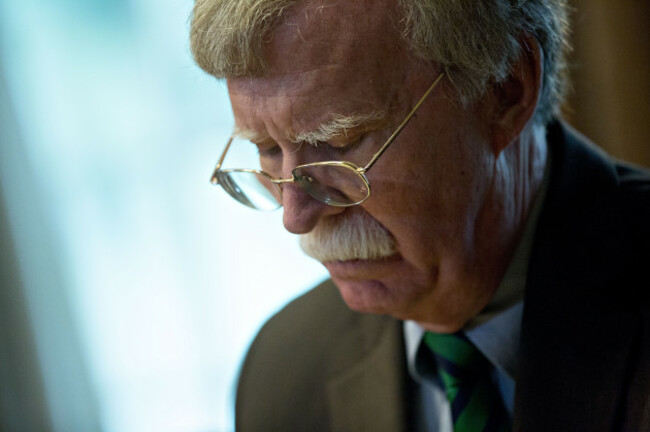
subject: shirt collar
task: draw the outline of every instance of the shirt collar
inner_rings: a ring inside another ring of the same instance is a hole
[[[466,335],[494,366],[509,377],[514,380],[517,374],[517,362],[519,346],[520,326],[524,303],[520,301],[513,306],[506,310],[501,312],[485,323],[465,332]],[[429,380],[437,374],[429,352],[422,340],[425,330],[414,321],[404,321],[404,331],[407,361],[410,374],[417,380],[425,379]]]

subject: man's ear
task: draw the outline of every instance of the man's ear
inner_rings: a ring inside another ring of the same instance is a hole
[[[542,89],[543,69],[543,53],[535,37],[523,34],[519,41],[521,48],[520,57],[512,64],[508,77],[502,82],[493,85],[492,93],[495,99],[493,107],[492,124],[492,143],[494,154],[500,154],[521,132],[533,115],[537,106]]]

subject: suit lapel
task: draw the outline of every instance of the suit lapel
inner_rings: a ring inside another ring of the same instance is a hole
[[[616,174],[613,166],[594,150],[581,145],[558,125],[550,127],[549,143],[559,143],[551,148],[552,172],[547,198],[539,222],[529,268],[522,332],[520,375],[518,379],[515,409],[515,430],[535,431],[562,430],[611,430],[616,423],[619,408],[622,403],[627,364],[634,341],[639,337],[640,314],[636,314],[635,298],[625,292],[634,284],[621,280],[629,248],[625,243],[624,223],[619,211]]]
[[[327,395],[332,431],[351,431],[396,432],[409,430],[407,424],[406,402],[409,398],[405,375],[402,332],[401,323],[395,320],[387,320],[387,324],[372,345],[372,349],[365,353],[363,357],[348,363],[350,365],[330,379],[327,384]],[[372,334],[362,329],[362,334]]]

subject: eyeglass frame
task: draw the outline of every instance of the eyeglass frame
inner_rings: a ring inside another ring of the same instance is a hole
[[[235,168],[222,170],[221,167],[234,138],[235,137],[231,135],[222,154],[219,159],[210,179],[211,184],[215,185],[219,184],[234,199],[243,204],[242,202],[230,194],[224,186],[219,183],[218,173],[241,172],[262,175],[268,178],[270,182],[276,186],[279,193],[280,198],[282,198],[282,184],[295,182],[307,193],[313,198],[327,205],[335,207],[349,207],[358,205],[364,202],[370,197],[371,191],[369,181],[365,175],[390,146],[409,122],[421,105],[438,84],[444,76],[443,71],[435,80],[401,123],[365,166],[360,167],[353,163],[348,161],[325,161],[309,163],[296,166],[292,171],[292,177],[283,179],[275,179],[269,174],[263,170]],[[348,204],[338,204],[324,201],[320,198],[313,195],[296,180],[295,171],[301,168],[306,168],[326,165],[331,166],[344,167],[354,171],[362,180],[366,187],[367,191],[366,197],[357,202]],[[281,201],[276,209],[282,207]]]

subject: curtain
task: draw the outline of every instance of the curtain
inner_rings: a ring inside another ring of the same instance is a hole
[[[571,55],[571,76],[573,91],[564,110],[565,116],[569,121],[608,152],[618,158],[650,167],[650,32],[648,28],[650,21],[650,2],[643,0],[573,0],[574,10],[572,17],[574,30],[572,38],[574,49]]]

